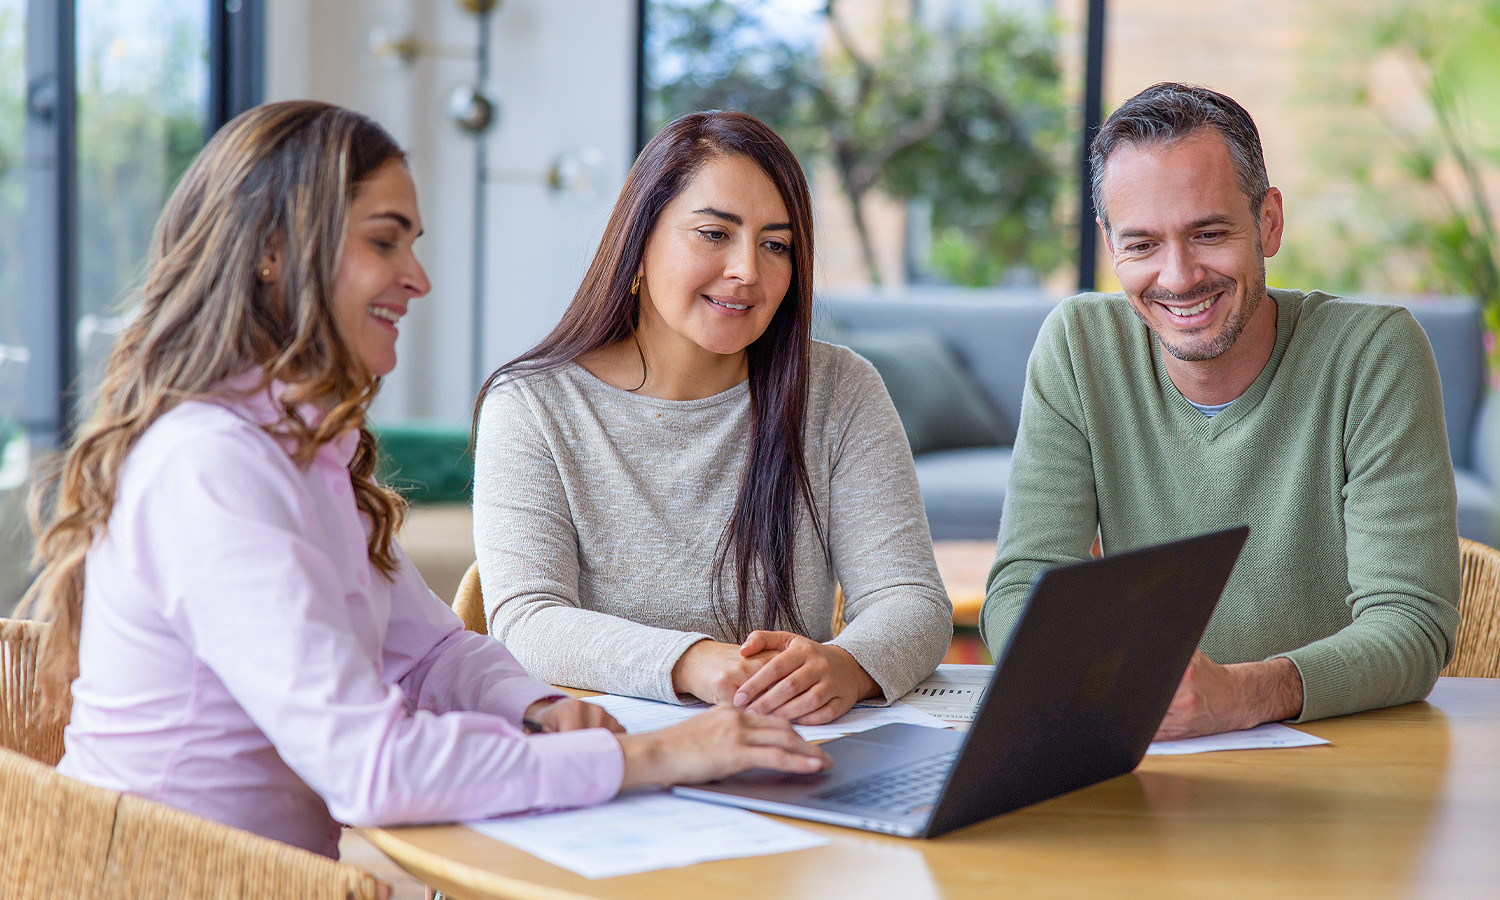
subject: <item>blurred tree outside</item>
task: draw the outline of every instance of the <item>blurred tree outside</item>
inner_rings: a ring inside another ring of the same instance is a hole
[[[1346,24],[1347,48],[1331,62],[1350,114],[1344,128],[1333,130],[1323,165],[1332,177],[1350,180],[1357,201],[1335,232],[1343,250],[1344,268],[1331,276],[1358,289],[1402,293],[1464,294],[1481,303],[1488,328],[1492,373],[1500,373],[1493,336],[1500,328],[1500,125],[1500,0],[1397,0],[1372,13],[1368,3],[1329,0],[1330,9]]]
[[[794,26],[750,0],[663,0],[651,4],[648,40],[648,122],[653,131],[677,115],[702,108],[738,109],[759,117],[784,137],[810,173],[816,160],[829,163],[849,204],[868,279],[879,285],[881,276],[862,202],[875,191],[908,202],[912,214],[929,216],[931,236],[927,259],[911,261],[940,279],[967,286],[1033,281],[1070,259],[1070,234],[1060,220],[1058,198],[1065,185],[1069,140],[1053,26],[990,9],[975,23],[928,24],[909,2],[856,3],[828,0]]]

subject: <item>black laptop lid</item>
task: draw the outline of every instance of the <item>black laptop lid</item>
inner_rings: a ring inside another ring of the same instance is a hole
[[[1247,537],[1248,526],[1239,527],[1045,571],[1035,578],[1027,605],[1006,644],[970,732],[925,834],[931,836],[1131,771],[1138,765],[1167,709]]]

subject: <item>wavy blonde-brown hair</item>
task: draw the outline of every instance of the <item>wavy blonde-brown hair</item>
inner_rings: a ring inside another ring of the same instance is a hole
[[[324,103],[293,101],[262,105],[234,118],[210,140],[179,182],[157,223],[144,276],[130,299],[131,319],[112,349],[97,406],[63,457],[39,477],[32,498],[32,524],[38,540],[33,563],[42,568],[24,603],[52,623],[40,653],[43,693],[54,716],[66,713],[68,687],[77,674],[86,551],[108,526],[122,462],[152,422],[185,400],[229,396],[228,381],[249,370],[260,370],[259,392],[275,380],[285,383],[280,420],[266,428],[284,441],[297,463],[307,466],[322,445],[351,429],[359,429],[359,445],[349,465],[357,506],[371,523],[367,549],[374,565],[389,578],[397,566],[392,542],[405,508],[399,497],[374,481],[376,449],[364,415],[380,384],[337,332],[332,304],[334,279],[343,245],[349,204],[365,179],[391,160],[405,160],[401,149],[379,125],[357,113]],[[328,413],[309,423],[296,410],[307,403]],[[267,279],[260,273],[268,254],[275,254],[279,268]]]

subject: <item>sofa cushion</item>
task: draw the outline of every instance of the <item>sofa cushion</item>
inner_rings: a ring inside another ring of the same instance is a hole
[[[1457,523],[1460,536],[1492,546],[1497,542],[1496,527],[1497,517],[1500,513],[1500,507],[1495,498],[1494,489],[1473,471],[1459,468],[1454,470],[1457,493]]]
[[[1479,468],[1480,464],[1472,456],[1475,432],[1479,425],[1480,406],[1484,397],[1486,360],[1483,339],[1485,328],[1481,311],[1472,301],[1449,299],[1441,301],[1409,302],[1405,305],[1424,330],[1432,348],[1440,376],[1444,411],[1451,458],[1455,468]]]
[[[996,539],[1011,463],[1011,449],[1006,446],[949,450],[925,454],[915,459],[916,469],[933,540],[975,539]]]
[[[1028,359],[1043,320],[1056,308],[1056,301],[1035,290],[989,290],[985,291],[918,289],[908,287],[902,296],[858,295],[821,295],[815,305],[815,324],[821,321],[846,330],[931,330],[940,335],[985,393],[1002,424],[1005,445],[1014,442],[1024,387]]]
[[[1000,445],[1006,438],[994,410],[940,335],[928,330],[902,330],[898,331],[845,331],[840,335],[843,343],[876,366],[902,422],[913,455],[954,448]]]

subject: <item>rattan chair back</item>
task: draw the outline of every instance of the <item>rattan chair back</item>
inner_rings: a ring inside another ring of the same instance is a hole
[[[54,720],[43,715],[37,672],[38,649],[48,626],[44,622],[0,618],[0,746],[17,751],[49,765],[55,765],[63,754],[63,732],[67,716]]]
[[[487,634],[487,626],[477,562],[474,562],[466,571],[456,592],[452,607],[462,620],[467,630],[482,634]]]
[[[1464,677],[1500,677],[1500,550],[1463,538],[1459,540],[1461,572],[1460,621],[1453,653],[1442,675]]]
[[[383,885],[370,873],[291,846],[144,799],[81,783],[19,753],[0,749],[0,897],[75,898],[90,900],[239,900],[294,897],[303,900],[374,900]]]

